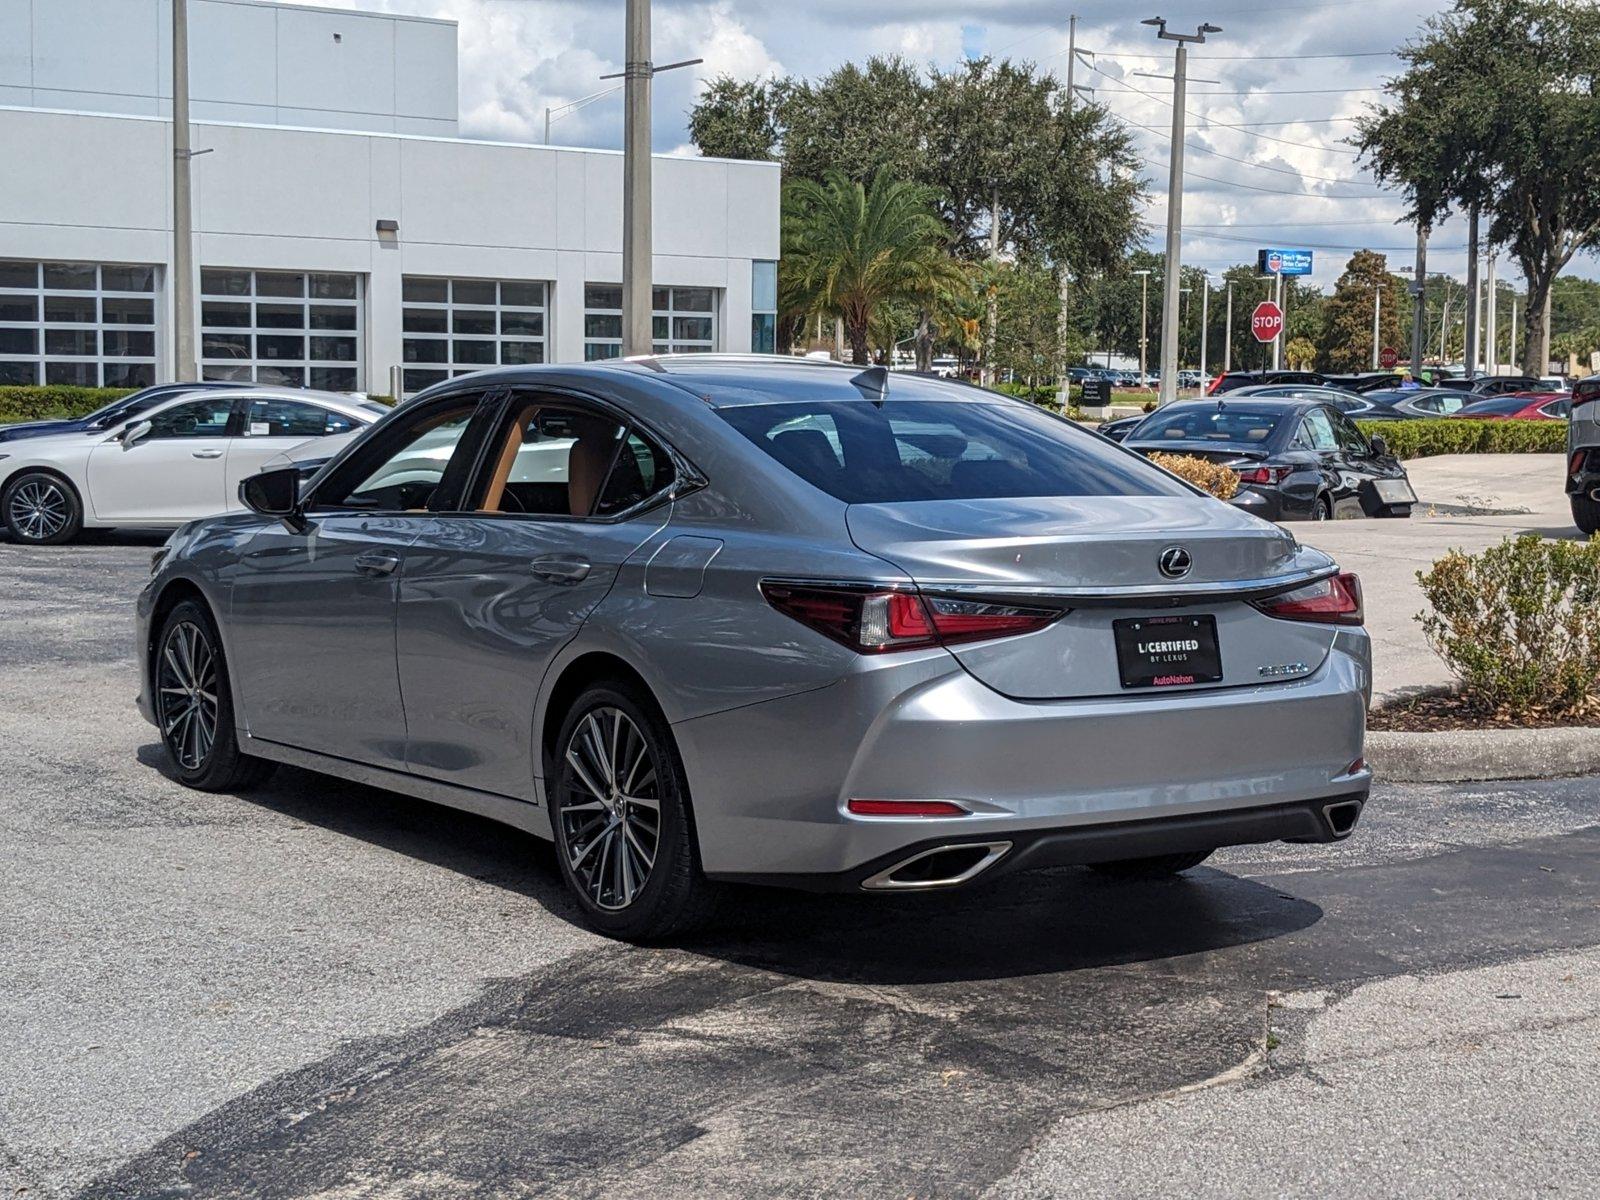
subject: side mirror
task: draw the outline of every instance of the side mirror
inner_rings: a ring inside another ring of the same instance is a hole
[[[291,466],[258,473],[243,480],[239,486],[239,498],[247,508],[261,515],[280,518],[293,532],[302,532],[308,527],[301,513],[299,493],[300,471],[298,467]]]
[[[153,429],[152,421],[146,420],[141,420],[128,427],[121,436],[121,443],[123,450],[128,450],[147,438]]]
[[[1369,439],[1372,454],[1379,457],[1388,456],[1390,451],[1387,441],[1380,435],[1374,435]]]

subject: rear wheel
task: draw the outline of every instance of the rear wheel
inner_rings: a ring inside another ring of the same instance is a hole
[[[551,803],[551,819],[562,876],[590,924],[604,934],[630,940],[661,939],[688,932],[711,915],[718,891],[701,873],[691,824],[687,781],[668,726],[650,698],[621,681],[594,684],[579,697],[565,719],[558,740]]]
[[[1117,879],[1140,880],[1164,878],[1189,870],[1205,861],[1214,851],[1200,851],[1122,860],[1091,864],[1091,868],[1097,872]]]
[[[72,540],[82,528],[83,508],[75,490],[65,480],[48,472],[35,471],[22,473],[8,484],[0,501],[0,514],[9,533],[19,542],[38,545],[60,544]]]
[[[1333,512],[1331,499],[1325,495],[1317,497],[1309,518],[1314,521],[1324,521],[1333,519]]]
[[[187,786],[203,791],[233,791],[257,784],[273,772],[273,763],[243,754],[237,739],[227,667],[215,623],[205,605],[191,599],[178,604],[164,621],[157,643],[152,685],[155,689],[154,706],[163,742],[172,760],[179,780]]]
[[[1572,516],[1575,524],[1585,535],[1594,535],[1600,528],[1600,504],[1586,496],[1572,495],[1570,499]]]

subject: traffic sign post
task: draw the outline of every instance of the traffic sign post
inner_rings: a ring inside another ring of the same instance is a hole
[[[1385,370],[1392,370],[1398,365],[1400,356],[1396,348],[1387,346],[1381,349],[1379,357],[1380,366]]]
[[[1284,322],[1283,314],[1279,305],[1272,301],[1262,301],[1253,311],[1251,321],[1252,332],[1257,341],[1263,344],[1273,342],[1282,333]]]

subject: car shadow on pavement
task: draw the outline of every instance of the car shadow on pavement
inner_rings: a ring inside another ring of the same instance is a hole
[[[707,928],[674,948],[702,957],[805,979],[874,984],[930,983],[1029,976],[1176,959],[1282,937],[1314,926],[1323,916],[1321,908],[1306,899],[1205,866],[1171,880],[1119,882],[1080,868],[1056,868],[1004,877],[991,884],[915,897],[815,894],[750,886],[729,888],[717,917]],[[580,914],[565,890],[549,842],[482,818],[402,795],[283,766],[268,783],[236,799],[527,896],[560,920],[581,925]],[[139,760],[168,774],[164,751],[154,743],[139,748]]]

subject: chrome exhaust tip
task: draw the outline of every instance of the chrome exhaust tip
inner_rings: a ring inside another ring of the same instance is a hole
[[[1012,843],[1007,841],[944,845],[921,851],[869,877],[861,885],[864,890],[905,891],[918,891],[952,887],[967,883],[990,868],[1011,849]]]
[[[1588,494],[1588,499],[1596,501],[1600,501],[1600,488],[1593,488]]]

